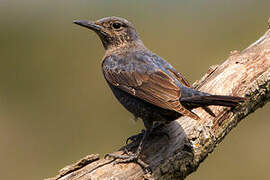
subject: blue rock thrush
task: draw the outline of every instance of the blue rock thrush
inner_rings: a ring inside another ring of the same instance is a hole
[[[107,17],[96,21],[78,20],[74,21],[74,23],[92,30],[98,34],[106,51],[103,59],[102,66],[103,73],[106,80],[113,93],[121,104],[137,118],[142,118],[146,129],[142,134],[138,135],[138,147],[136,153],[127,152],[127,155],[116,155],[110,154],[110,156],[118,159],[118,162],[138,162],[144,169],[148,166],[139,159],[144,143],[153,129],[154,122],[170,122],[181,116],[187,116],[196,120],[200,119],[196,114],[191,111],[194,108],[201,107],[214,117],[214,113],[206,106],[213,105],[235,107],[246,98],[231,96],[227,96],[213,95],[194,89],[182,75],[173,68],[173,66],[157,55],[147,49],[139,37],[133,25],[125,19],[118,17]]]

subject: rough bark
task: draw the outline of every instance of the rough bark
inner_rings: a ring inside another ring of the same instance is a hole
[[[56,177],[49,179],[54,180],[75,180],[98,179],[134,179],[138,180],[143,179],[183,179],[189,174],[195,171],[199,165],[215,147],[240,120],[264,105],[270,98],[270,29],[262,37],[247,48],[241,52],[233,51],[225,62],[220,65],[212,66],[204,77],[200,81],[195,83],[195,87],[202,91],[222,95],[230,95],[248,97],[247,101],[236,108],[232,110],[229,108],[213,106],[211,108],[217,117],[213,118],[199,108],[194,110],[201,118],[201,122],[197,122],[187,117],[182,117],[165,126],[164,131],[170,135],[169,141],[166,136],[162,137],[156,137],[148,141],[142,154],[143,161],[148,163],[152,169],[152,173],[145,174],[138,164],[132,163],[114,165],[114,159],[109,159],[99,158],[99,155],[89,155],[75,163],[62,169]],[[116,152],[116,154],[121,154],[122,150]],[[133,147],[132,143],[127,146]]]

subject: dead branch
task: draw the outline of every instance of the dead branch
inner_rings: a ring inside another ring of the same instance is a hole
[[[270,29],[265,34],[247,48],[241,52],[233,51],[225,62],[218,66],[211,67],[208,72],[200,81],[195,83],[195,86],[202,91],[216,94],[242,96],[248,97],[249,100],[237,108],[232,110],[228,108],[213,106],[211,108],[217,117],[213,118],[199,108],[194,111],[201,117],[202,121],[199,123],[187,117],[182,117],[175,121],[167,125],[164,129],[170,136],[169,140],[165,137],[159,137],[149,140],[143,152],[143,160],[149,164],[152,170],[152,174],[144,174],[143,170],[136,163],[120,164],[114,165],[112,159],[99,158],[98,155],[89,155],[75,163],[62,169],[56,177],[49,180],[70,180],[103,179],[114,179],[118,180],[123,179],[135,180],[146,179],[183,179],[189,174],[195,171],[199,165],[216,146],[229,133],[231,129],[237,125],[239,121],[269,101],[270,93]],[[120,150],[114,153],[124,153]],[[132,146],[132,143],[127,146]]]

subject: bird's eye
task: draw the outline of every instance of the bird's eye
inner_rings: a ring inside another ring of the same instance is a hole
[[[120,23],[113,23],[112,25],[114,29],[120,29],[121,25]]]

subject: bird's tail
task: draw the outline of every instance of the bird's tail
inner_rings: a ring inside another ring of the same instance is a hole
[[[181,98],[181,103],[186,104],[190,104],[190,105],[199,107],[202,106],[202,107],[212,105],[223,106],[232,107],[236,107],[239,103],[244,102],[247,98],[240,97],[234,96],[213,95],[206,94],[204,95],[193,96],[189,97]]]

